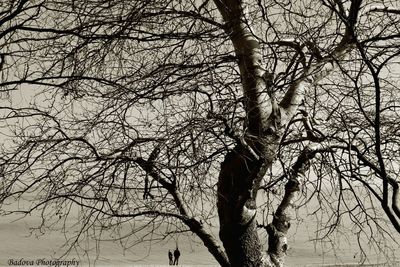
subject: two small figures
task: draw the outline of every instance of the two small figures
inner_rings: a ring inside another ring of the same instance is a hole
[[[178,265],[179,258],[180,256],[180,252],[178,248],[178,247],[174,250],[173,254],[170,249],[168,252],[169,261],[169,265]]]

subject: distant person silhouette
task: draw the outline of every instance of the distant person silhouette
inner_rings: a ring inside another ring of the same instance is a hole
[[[171,251],[171,250],[168,251],[169,265],[173,265],[173,255]]]
[[[174,252],[174,264],[172,265],[178,265],[180,254],[180,252],[177,246]]]

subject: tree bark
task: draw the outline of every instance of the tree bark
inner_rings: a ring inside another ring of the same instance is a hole
[[[270,266],[262,252],[263,247],[258,236],[255,218],[256,212],[256,194],[260,180],[264,175],[268,166],[263,159],[257,159],[248,151],[238,145],[230,152],[226,156],[224,161],[221,165],[221,170],[218,185],[218,210],[220,222],[220,238],[222,241],[229,259],[231,266],[255,266],[259,267],[264,266]]]

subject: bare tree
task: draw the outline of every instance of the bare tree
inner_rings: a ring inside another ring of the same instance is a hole
[[[283,266],[291,217],[288,213],[297,192],[310,192],[321,201],[321,208],[331,216],[324,222],[326,237],[334,230],[338,220],[347,213],[361,230],[366,224],[382,230],[388,227],[377,219],[382,210],[399,233],[398,156],[398,63],[399,47],[398,10],[395,1],[352,1],[242,1],[238,0],[190,1],[81,0],[75,1],[22,1],[10,4],[2,15],[1,56],[2,90],[38,91],[29,101],[2,105],[2,120],[12,143],[5,143],[0,164],[2,173],[1,204],[35,193],[33,205],[22,212],[41,211],[44,229],[65,220],[74,206],[81,208],[80,231],[71,243],[76,246],[86,233],[101,235],[94,228],[115,228],[122,224],[131,226],[131,234],[141,230],[154,233],[160,225],[180,224],[178,229],[196,234],[221,266]],[[280,192],[277,205],[257,202],[260,192]],[[219,242],[209,231],[217,216],[219,223]],[[268,247],[263,245],[258,233],[265,228],[268,234]],[[381,209],[369,209],[364,197],[381,204]],[[264,218],[256,212],[266,206],[270,210]],[[344,197],[349,190],[354,198],[350,201]],[[329,184],[328,192],[320,188]]]

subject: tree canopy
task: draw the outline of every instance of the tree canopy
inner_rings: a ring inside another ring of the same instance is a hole
[[[315,212],[321,215],[321,235],[328,238],[340,225],[342,217],[350,217],[354,231],[373,240],[377,232],[389,239],[391,230],[400,233],[399,186],[399,156],[400,133],[399,98],[400,10],[397,1],[349,0],[288,1],[203,0],[67,0],[20,0],[1,3],[0,17],[0,89],[3,94],[0,122],[4,141],[0,161],[0,209],[7,215],[7,203],[33,195],[31,206],[21,212],[41,211],[44,229],[63,223],[73,207],[80,207],[81,231],[75,235],[76,244],[89,232],[97,236],[96,227],[115,228],[123,224],[131,225],[131,231],[157,232],[159,225],[178,225],[179,229],[196,233],[221,266],[283,266],[288,244],[286,237],[293,216],[289,214],[292,208],[300,209],[316,198],[320,206]],[[267,229],[268,244],[263,245],[258,235]],[[219,239],[209,229],[219,224]]]

